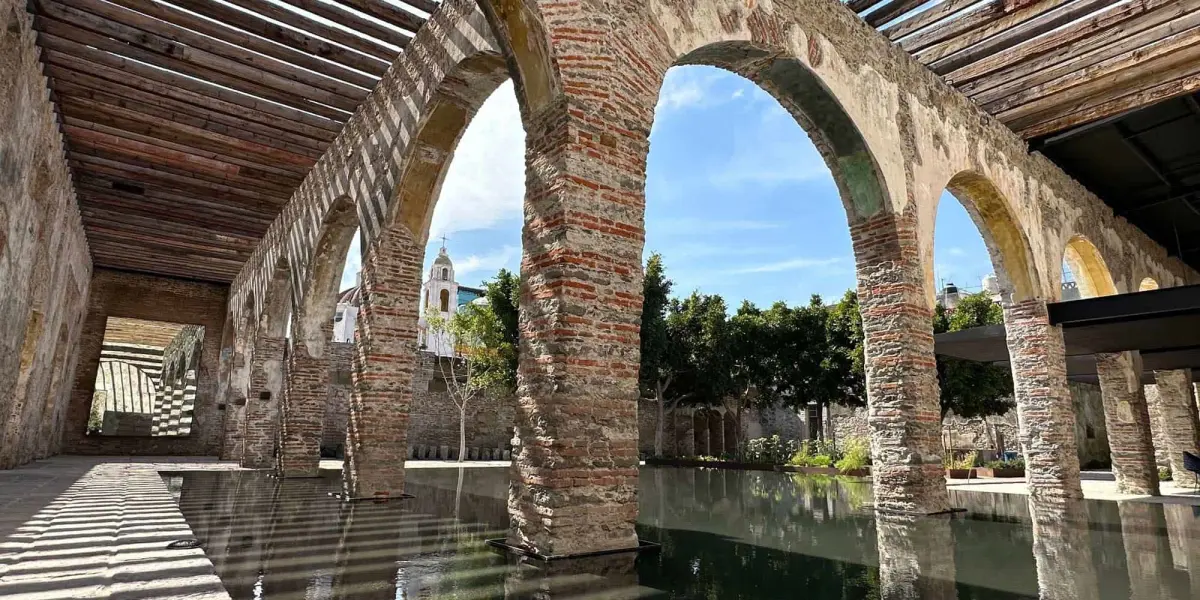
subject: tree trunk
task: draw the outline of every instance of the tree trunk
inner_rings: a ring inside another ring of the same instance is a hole
[[[664,408],[664,400],[660,388],[656,395],[656,410],[657,414],[655,435],[654,442],[654,457],[661,457],[663,454],[664,428],[665,411]]]
[[[463,406],[460,410],[460,436],[459,453],[458,462],[464,462],[466,458],[466,441],[465,424],[466,412],[465,401]]]

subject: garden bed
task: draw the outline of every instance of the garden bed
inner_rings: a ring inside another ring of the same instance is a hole
[[[1025,478],[1025,470],[1022,468],[1006,467],[1002,468],[982,467],[977,466],[975,476],[982,478]]]
[[[946,476],[951,479],[971,479],[977,477],[977,469],[975,468],[966,469],[962,468],[946,468]]]

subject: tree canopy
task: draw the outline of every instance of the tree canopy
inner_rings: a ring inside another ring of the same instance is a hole
[[[958,416],[970,418],[1001,414],[1014,407],[1013,395],[1013,380],[1009,369],[998,366],[948,357],[937,356],[937,367],[940,390],[941,413],[943,417],[952,410]],[[940,304],[935,308],[934,327],[935,334],[1003,323],[1003,312],[1001,307],[984,293],[965,295],[951,311]]]

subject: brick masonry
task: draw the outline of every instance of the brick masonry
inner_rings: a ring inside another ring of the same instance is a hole
[[[1074,425],[1076,420],[1066,377],[1065,345],[1061,328],[1050,325],[1045,302],[1037,299],[1004,303],[1004,320],[1013,375],[1019,425],[1020,446],[1026,462],[1026,475],[1032,498],[1051,505],[1071,503],[1082,498],[1079,459]]]
[[[357,206],[366,246],[395,228],[397,214],[419,246],[427,234],[431,183],[444,165],[462,126],[502,76],[492,58],[499,46],[513,69],[527,137],[527,188],[523,247],[522,357],[517,417],[518,456],[512,493],[513,541],[556,552],[632,545],[637,491],[630,467],[636,455],[636,340],[647,140],[662,76],[676,62],[712,64],[741,73],[780,98],[809,132],[833,171],[851,222],[867,326],[873,448],[880,471],[877,506],[919,512],[944,508],[930,330],[933,218],[941,191],[962,172],[991,183],[997,205],[973,215],[1008,220],[985,234],[1006,281],[1014,282],[1015,302],[1037,306],[1058,293],[1064,246],[1076,234],[1094,241],[1122,291],[1149,275],[1166,287],[1196,280],[1195,275],[1038,154],[1028,154],[1025,143],[833,0],[730,3],[657,0],[641,3],[550,3],[533,0],[494,0],[482,3],[486,16],[470,0],[447,0],[415,38],[302,185],[235,282],[231,313],[236,314],[252,294],[261,297],[278,259],[286,255],[299,281],[305,281],[320,223],[335,198],[348,194]],[[1010,346],[1024,354],[1022,436],[1037,457],[1031,480],[1039,495],[1063,498],[1078,496],[1077,461],[1059,337],[1038,319],[1023,322]],[[1062,420],[1049,426],[1023,418],[1031,414]],[[356,426],[353,406],[349,425],[353,437],[373,434]],[[355,399],[378,393],[364,388]]]
[[[240,463],[242,467],[263,469],[275,467],[277,432],[280,421],[280,405],[284,384],[287,339],[261,335],[256,339],[251,363],[250,390],[246,400],[242,439],[243,448]]]
[[[316,477],[319,470],[319,451],[322,425],[329,387],[330,359],[325,355],[314,356],[305,341],[294,339],[287,357],[286,382],[279,414],[279,451],[277,459],[277,472],[284,477]],[[247,411],[247,432],[251,425],[251,412]],[[328,339],[332,339],[332,320],[328,325]],[[252,395],[250,402],[256,400]]]
[[[215,391],[221,331],[225,319],[228,287],[220,285],[100,269],[96,269],[92,277],[88,308],[79,345],[79,358],[66,417],[63,452],[79,454],[124,455],[177,455],[196,456],[217,455],[220,450],[224,428],[224,411],[219,409]],[[205,334],[196,376],[196,399],[190,436],[124,437],[86,435],[86,428],[104,335],[106,320],[111,316],[205,326]]]
[[[1200,433],[1197,420],[1197,407],[1193,394],[1192,373],[1187,370],[1155,371],[1156,385],[1148,385],[1144,388],[1146,399],[1152,414],[1152,426],[1156,453],[1164,455],[1175,480],[1184,481],[1191,477],[1184,467],[1182,454],[1185,450],[1194,454],[1200,452]]]
[[[1159,486],[1157,468],[1153,447],[1149,413],[1141,382],[1141,356],[1135,352],[1096,354],[1096,368],[1103,396],[1104,408],[1113,468],[1118,490],[1123,493],[1159,495]]]
[[[92,266],[52,104],[38,57],[30,16],[21,1],[0,0],[0,117],[0,468],[9,468],[60,452],[70,381],[74,373]]]

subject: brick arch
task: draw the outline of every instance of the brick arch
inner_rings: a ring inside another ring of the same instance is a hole
[[[312,248],[305,256],[307,263],[296,262],[295,280],[298,284],[292,288],[295,311],[293,318],[293,339],[314,357],[321,358],[330,337],[327,330],[331,329],[346,255],[358,226],[355,204],[348,195],[337,196],[323,212],[321,226]],[[273,320],[278,329],[280,319],[278,315]],[[270,315],[264,315],[264,323],[271,319]],[[277,285],[277,276],[271,285]]]
[[[1063,260],[1074,275],[1082,298],[1089,298],[1101,296],[1113,295],[1118,293],[1115,281],[1104,258],[1097,247],[1086,237],[1082,235],[1076,235],[1068,240],[1063,252]]]
[[[962,205],[976,226],[987,248],[1005,302],[1020,302],[1041,296],[1041,287],[1027,236],[1011,210],[1011,203],[990,179],[977,171],[967,170],[954,175],[945,187]],[[927,281],[933,282],[932,261],[931,257],[926,261]],[[936,215],[936,205],[932,212]],[[932,243],[928,250],[932,253]]]

